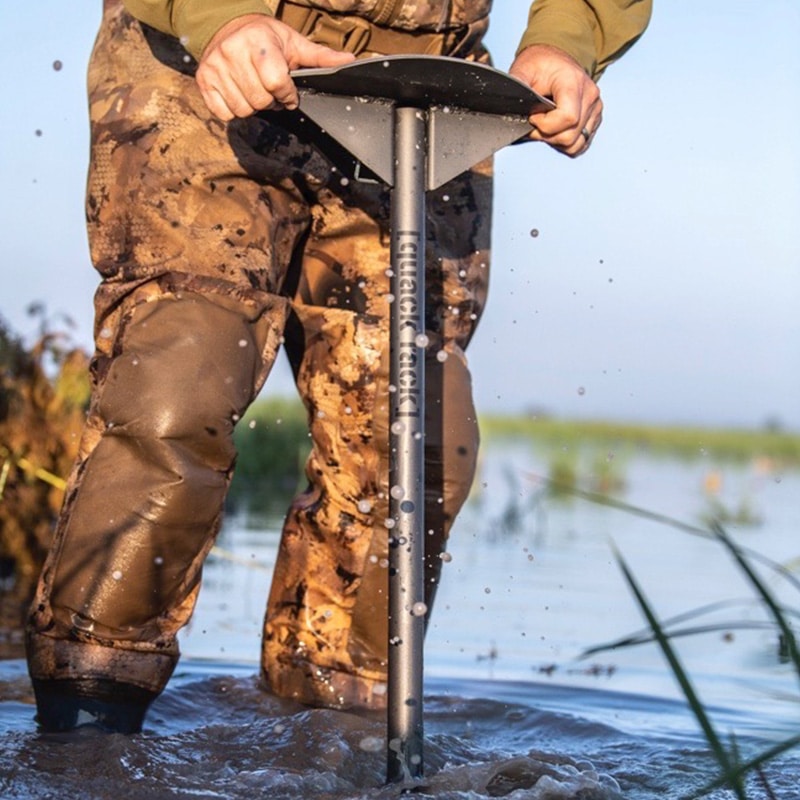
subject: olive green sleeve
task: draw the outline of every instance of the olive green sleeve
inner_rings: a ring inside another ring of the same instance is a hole
[[[575,58],[593,79],[597,79],[609,65],[623,55],[640,37],[649,23],[652,10],[652,0],[534,0],[529,13],[528,26],[522,38],[517,53],[532,44],[547,44],[560,48]]]
[[[267,0],[228,0],[222,3],[217,0],[124,0],[125,9],[137,19],[161,31],[179,38],[188,52],[198,59],[213,36],[223,25],[235,18],[248,14],[258,13],[272,16]]]

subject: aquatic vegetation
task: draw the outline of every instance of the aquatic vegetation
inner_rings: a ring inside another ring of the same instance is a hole
[[[766,749],[744,762],[740,760],[733,735],[730,748],[726,748],[673,645],[678,637],[723,631],[727,636],[735,628],[764,628],[778,631],[777,658],[792,664],[800,682],[800,652],[790,618],[800,618],[800,611],[780,604],[757,573],[751,562],[760,561],[786,579],[800,592],[800,584],[789,569],[735,543],[718,521],[712,521],[708,529],[696,528],[680,521],[601,496],[581,493],[584,499],[614,506],[622,510],[664,523],[690,533],[714,537],[735,561],[752,586],[756,597],[768,611],[772,621],[738,621],[680,628],[674,626],[726,606],[724,601],[688,612],[665,622],[658,619],[637,580],[621,554],[615,550],[615,558],[648,624],[648,631],[640,631],[613,642],[588,648],[581,654],[584,658],[601,652],[653,641],[657,643],[668,665],[701,729],[720,768],[720,777],[684,798],[690,800],[702,797],[717,788],[726,786],[733,790],[739,800],[748,800],[746,777],[755,776],[769,793],[769,786],[760,770],[765,763],[800,745],[800,736],[793,736]],[[793,701],[800,703],[800,694]]]
[[[234,432],[234,440],[238,453],[234,478],[231,489],[232,499],[264,504],[277,494],[282,498],[298,488],[303,479],[303,467],[310,450],[310,442],[306,411],[299,399],[285,398],[270,398],[256,401],[238,424]]]
[[[16,626],[25,610],[51,539],[53,524],[62,501],[66,475],[75,457],[89,394],[88,355],[72,344],[67,334],[51,332],[46,320],[42,324],[39,340],[29,348],[0,321],[0,526],[3,532],[0,548],[3,584],[0,593],[0,630]],[[31,313],[44,315],[43,309],[35,306]]]
[[[576,450],[589,447],[599,452],[612,453],[618,457],[636,454],[659,455],[683,458],[689,460],[712,459],[723,462],[747,463],[759,458],[766,468],[775,470],[800,466],[800,434],[769,426],[757,430],[737,429],[718,429],[703,427],[650,425],[596,420],[564,420],[544,416],[498,415],[481,415],[481,429],[485,440],[526,439],[538,448]]]

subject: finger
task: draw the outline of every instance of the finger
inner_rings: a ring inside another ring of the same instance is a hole
[[[262,68],[260,56],[254,58],[233,74],[234,79],[245,100],[255,110],[261,110],[272,107],[280,103],[278,95],[282,81],[288,80],[288,73],[279,68],[275,70],[275,78],[270,77],[270,71]],[[274,81],[276,85],[271,85]]]
[[[227,121],[235,117],[245,117],[251,115],[255,110],[254,106],[250,103],[240,87],[235,77],[225,72],[215,74],[211,77],[206,76],[200,88],[209,96],[206,101],[210,108],[219,118]],[[220,109],[223,113],[217,113],[216,108]]]
[[[267,93],[271,98],[270,103],[276,102],[288,109],[296,108],[299,103],[299,96],[290,75],[288,63],[282,58],[275,58],[274,52],[270,58],[270,54],[264,49],[255,56],[252,63],[255,71],[255,79],[259,89],[252,90],[258,94]],[[268,105],[261,105],[260,108],[264,108]]]
[[[537,125],[541,125],[544,129],[538,127],[530,134],[533,140],[542,141],[562,152],[572,156],[579,154],[586,150],[602,117],[602,102],[598,93],[590,93],[585,102],[581,103],[580,112],[567,114],[559,118],[554,125],[551,119],[548,126],[537,119]]]
[[[355,56],[351,53],[334,50],[330,48],[301,37],[297,45],[291,65],[292,70],[299,67],[319,68],[340,66],[355,60]]]
[[[577,138],[571,146],[563,148],[558,148],[565,154],[573,158],[583,155],[591,146],[595,136],[602,121],[602,113],[599,111],[593,114],[582,128]]]

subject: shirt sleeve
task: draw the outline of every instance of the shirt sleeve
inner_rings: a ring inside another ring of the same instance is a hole
[[[648,25],[652,11],[652,0],[534,0],[530,9],[527,28],[522,38],[517,53],[534,44],[547,44],[560,48],[576,59],[593,79],[599,78],[608,65],[620,58],[640,37]]]
[[[150,26],[178,38],[189,53],[199,59],[210,40],[221,27],[236,17],[255,13],[273,16],[268,3],[263,0],[232,0],[222,3],[217,0],[124,0],[124,6],[131,15]]]

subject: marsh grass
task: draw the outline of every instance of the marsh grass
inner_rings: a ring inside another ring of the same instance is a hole
[[[244,505],[251,511],[266,512],[278,504],[283,503],[301,486],[304,473],[303,468],[311,447],[306,411],[299,400],[278,398],[256,401],[235,428],[234,441],[238,453],[236,467],[230,493],[230,503]]]
[[[746,463],[758,458],[765,459],[782,468],[800,466],[800,434],[767,428],[757,430],[704,428],[687,426],[663,426],[584,420],[564,420],[547,417],[533,417],[517,415],[482,415],[481,430],[485,441],[527,440],[534,446],[550,451],[554,449],[566,452],[590,448],[600,453],[613,453],[616,458],[642,454],[653,456],[667,456],[690,460],[709,458],[724,462]]]
[[[0,532],[0,652],[11,628],[18,624],[25,612],[52,536],[53,525],[63,498],[66,475],[76,455],[89,396],[88,355],[72,343],[68,332],[53,332],[44,309],[34,305],[30,314],[41,318],[39,337],[33,346],[28,346],[0,320]]]
[[[714,539],[735,562],[752,587],[755,599],[767,609],[772,620],[758,621],[741,621],[687,626],[683,624],[735,603],[722,601],[697,608],[665,621],[658,618],[639,583],[621,554],[614,547],[614,555],[626,582],[647,623],[647,628],[611,642],[590,647],[583,651],[581,659],[612,650],[654,642],[658,645],[697,722],[720,769],[719,777],[682,799],[695,800],[720,787],[729,787],[740,800],[748,800],[747,779],[757,782],[768,798],[774,795],[761,768],[768,762],[800,745],[800,735],[790,737],[767,748],[745,761],[741,759],[735,735],[730,736],[730,745],[725,745],[679,657],[673,643],[677,638],[713,632],[728,632],[735,628],[759,628],[777,631],[780,644],[778,658],[791,664],[800,683],[800,652],[791,619],[800,619],[799,610],[779,603],[753,567],[756,561],[781,576],[800,592],[800,584],[789,566],[779,564],[751,549],[741,547],[731,539],[720,522],[712,520],[707,527],[699,527],[596,493],[574,489],[570,492],[582,499],[619,510],[696,535]],[[800,692],[793,700],[800,703]]]

